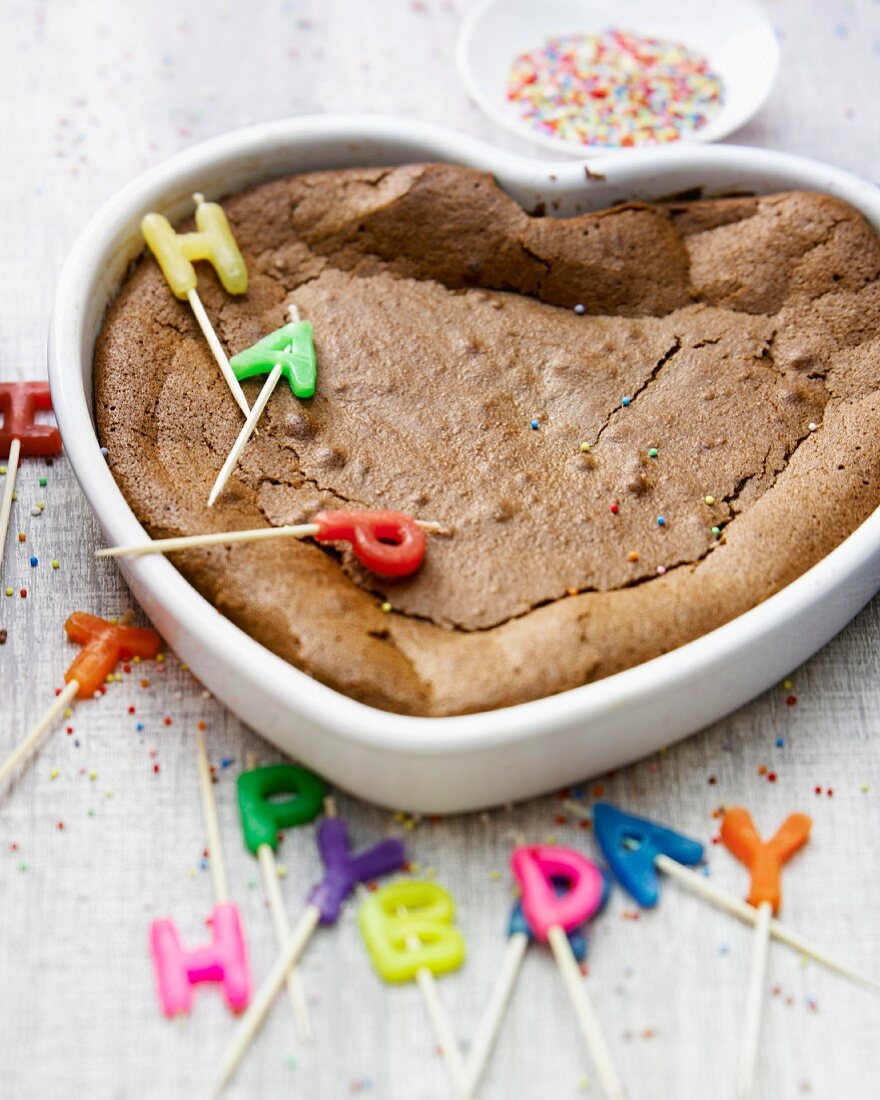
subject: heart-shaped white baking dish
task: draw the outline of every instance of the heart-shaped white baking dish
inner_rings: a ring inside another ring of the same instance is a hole
[[[828,641],[880,588],[880,509],[835,550],[789,586],[744,615],[689,644],[625,672],[552,697],[487,713],[447,718],[405,717],[367,707],[325,686],[280,659],[224,618],[161,556],[119,561],[137,600],[171,646],[211,691],[247,724],[339,786],[373,802],[424,813],[464,811],[534,795],[626,763],[701,728],[766,689]],[[876,226],[880,225],[880,191],[851,175],[803,158],[749,148],[701,146],[610,155],[584,163],[527,161],[458,133],[410,120],[372,116],[336,116],[273,122],[229,134],[192,148],[143,175],[118,193],[92,220],[74,246],[60,277],[49,335],[49,373],[55,411],[67,454],[110,544],[141,542],[146,536],[102,459],[92,417],[92,367],[94,343],[106,310],[143,243],[138,226],[143,213],[157,209],[175,220],[190,212],[193,190],[217,198],[271,177],[312,170],[425,161],[452,161],[492,172],[502,187],[528,210],[542,203],[560,217],[634,198],[652,199],[699,187],[705,195],[750,191],[761,193],[796,188],[827,192],[853,204]]]

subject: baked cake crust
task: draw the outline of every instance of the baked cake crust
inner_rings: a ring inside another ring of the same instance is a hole
[[[199,292],[230,355],[284,324],[290,301],[314,324],[319,388],[308,403],[279,387],[223,496],[208,510],[208,491],[241,426],[241,416],[186,305],[172,296],[151,256],[139,260],[108,314],[95,353],[96,415],[112,472],[134,511],[154,538],[304,521],[321,507],[393,508],[449,525],[448,537],[431,536],[423,569],[397,583],[366,574],[348,554],[290,540],[186,551],[171,560],[218,610],[274,652],[329,685],[368,704],[404,713],[438,716],[511,705],[574,687],[640,663],[703,635],[778,591],[834,548],[880,504],[880,241],[858,212],[826,195],[803,193],[661,205],[631,204],[566,220],[528,216],[486,174],[445,164],[313,173],[263,184],[223,202],[251,276],[247,295],[231,299],[206,264],[199,271]],[[252,402],[260,381],[244,385]]]

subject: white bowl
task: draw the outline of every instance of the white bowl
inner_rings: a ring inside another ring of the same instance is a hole
[[[773,28],[761,6],[753,0],[583,0],[486,0],[468,11],[461,26],[457,48],[458,70],[470,96],[491,119],[519,137],[555,152],[585,157],[600,154],[603,149],[540,133],[521,117],[517,108],[507,100],[506,92],[511,64],[516,57],[559,35],[600,33],[610,27],[682,43],[704,55],[723,82],[724,101],[717,113],[700,129],[683,137],[682,141],[715,142],[741,126],[758,111],[772,88],[778,67],[779,48]]]
[[[880,509],[833,552],[789,586],[754,609],[696,641],[625,672],[552,697],[482,714],[433,719],[393,715],[361,704],[317,682],[266,650],[218,612],[161,556],[119,561],[137,600],[171,646],[211,691],[247,724],[339,786],[373,802],[413,811],[446,812],[467,810],[531,796],[629,762],[701,728],[772,685],[830,639],[880,588]],[[340,116],[273,122],[229,134],[192,148],[138,178],[107,203],[79,237],[61,273],[49,335],[49,373],[55,412],[70,462],[110,544],[141,542],[146,536],[102,459],[92,419],[93,347],[106,310],[142,245],[138,222],[145,211],[160,210],[174,219],[188,212],[194,189],[216,198],[273,176],[315,169],[439,160],[485,168],[525,207],[558,201],[561,215],[601,207],[623,199],[657,197],[700,186],[706,194],[803,188],[832,193],[859,208],[875,226],[880,225],[880,191],[846,173],[803,158],[748,148],[695,146],[612,155],[592,164],[589,180],[581,163],[530,162],[449,130],[405,119]]]

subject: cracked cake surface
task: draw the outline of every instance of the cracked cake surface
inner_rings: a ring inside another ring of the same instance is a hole
[[[243,422],[186,303],[174,299],[151,256],[138,261],[106,317],[95,353],[95,413],[112,472],[135,513],[154,538],[304,521],[324,507],[393,508],[446,525],[448,534],[431,536],[424,564],[414,577],[392,582],[369,574],[347,552],[291,540],[189,550],[170,559],[221,612],[274,652],[331,686],[369,704],[399,712],[439,716],[509,705],[565,690],[645,661],[706,633],[778,591],[839,544],[879,504],[880,242],[859,213],[832,197],[805,192],[657,205],[629,204],[568,219],[529,216],[484,173],[445,164],[334,171],[273,180],[223,201],[251,277],[247,294],[232,299],[206,264],[199,265],[199,293],[230,356],[284,324],[291,301],[314,326],[319,378],[314,399],[301,401],[279,386],[221,499],[209,510],[207,494]],[[244,383],[251,403],[262,383]]]

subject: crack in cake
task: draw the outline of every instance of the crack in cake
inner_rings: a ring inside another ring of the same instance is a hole
[[[403,713],[440,716],[510,705],[568,689],[638,664],[700,636],[765,600],[831,551],[880,504],[878,409],[880,318],[880,242],[859,213],[832,197],[806,192],[653,205],[635,202],[565,220],[528,215],[484,173],[444,164],[323,172],[266,182],[223,203],[251,275],[247,295],[231,299],[205,264],[198,290],[230,355],[282,325],[291,301],[314,326],[319,381],[314,399],[299,402],[284,386],[276,391],[223,496],[208,510],[207,493],[243,423],[185,302],[175,300],[148,254],[135,265],[105,319],[94,357],[98,431],[115,479],[153,538],[301,522],[321,508],[397,509],[447,525],[449,537],[433,536],[420,573],[395,583],[369,574],[348,554],[288,541],[187,550],[171,560],[218,610],[274,652],[323,682],[365,703]],[[250,401],[260,380],[245,384]]]

